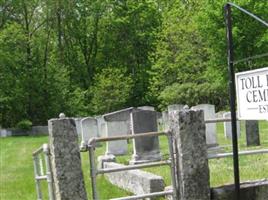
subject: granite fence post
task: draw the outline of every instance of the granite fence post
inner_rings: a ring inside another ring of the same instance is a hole
[[[61,118],[59,119],[52,119],[48,121],[49,133],[49,143],[51,155],[51,165],[54,185],[55,193],[56,200],[67,200],[71,199],[80,200],[87,200],[87,196],[83,177],[81,165],[81,161],[78,143],[78,136],[76,132],[75,121],[69,118]]]
[[[206,137],[204,117],[204,112],[200,110],[188,110],[177,111],[169,112],[170,126],[170,130],[173,134],[177,143],[177,151],[178,153],[177,158],[178,160],[177,165],[178,191],[179,196],[179,200],[209,200],[210,198],[209,170],[207,155]]]

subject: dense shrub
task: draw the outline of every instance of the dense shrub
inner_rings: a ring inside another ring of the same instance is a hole
[[[32,122],[31,121],[26,119],[27,120],[23,120],[17,123],[16,128],[23,130],[30,130],[32,126]]]

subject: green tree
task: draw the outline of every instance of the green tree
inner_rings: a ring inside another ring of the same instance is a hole
[[[163,20],[162,29],[159,33],[159,39],[157,43],[157,52],[151,56],[154,64],[151,71],[150,86],[150,92],[149,96],[154,104],[164,108],[167,104],[176,103],[186,103],[191,105],[201,103],[211,103],[216,104],[218,109],[222,108],[228,104],[228,87],[227,82],[228,78],[227,67],[226,40],[226,34],[223,7],[226,1],[219,1],[204,0],[200,1],[176,1],[171,9],[167,9],[163,14]],[[235,53],[236,60],[268,52],[267,37],[267,28],[266,28],[239,11],[233,9]],[[268,6],[267,2],[262,2],[246,0],[241,0],[236,2],[238,4],[261,17],[267,20]],[[255,61],[243,63],[236,65],[237,70],[241,71],[268,65],[266,57]]]
[[[125,106],[128,101],[130,97],[131,91],[133,88],[133,82],[131,77],[126,74],[126,71],[121,68],[106,68],[101,71],[101,73],[96,74],[94,78],[94,85],[91,89],[92,97],[91,106],[95,114],[101,114],[119,109]]]

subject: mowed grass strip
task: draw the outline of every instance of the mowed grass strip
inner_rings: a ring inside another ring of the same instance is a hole
[[[0,200],[31,200],[36,199],[36,195],[33,169],[32,152],[43,144],[48,142],[48,136],[36,137],[31,137],[16,137],[0,138]],[[268,154],[261,154],[259,155],[254,155],[240,156],[240,175],[242,181],[268,178]],[[230,158],[213,159],[209,161],[211,186],[217,186],[230,183],[233,183],[233,164],[231,156]],[[98,190],[100,195],[100,199],[106,199],[130,195],[131,194],[111,184],[105,180],[104,176],[98,176]],[[260,122],[260,130],[261,146],[257,147],[246,147],[245,142],[245,131],[242,123],[242,133],[239,142],[239,150],[246,150],[268,148],[268,122]],[[89,164],[88,153],[81,153],[82,165],[85,181],[88,197],[88,199],[91,199],[91,188],[89,170]],[[219,144],[225,147],[221,148],[225,152],[231,152],[231,141],[224,138],[223,125],[224,124],[220,123],[217,126],[217,135]],[[170,185],[170,172],[168,166],[163,166],[161,167],[157,167],[145,169],[147,171],[163,176],[166,185]],[[160,139],[161,152],[164,158],[168,159],[168,148],[166,136],[161,136]],[[132,143],[130,140],[129,151],[129,155],[117,157],[117,161],[126,165],[131,158],[132,147]],[[96,148],[96,157],[105,153],[105,144],[103,143],[102,147]],[[46,182],[42,182],[42,188],[44,192],[44,197],[47,198],[47,187]]]

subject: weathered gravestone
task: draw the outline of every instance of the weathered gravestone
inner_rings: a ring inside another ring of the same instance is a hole
[[[88,118],[83,118],[81,121],[82,138],[81,144],[81,148],[84,149],[85,149],[87,144],[90,139],[94,137],[98,137],[98,128],[97,121],[96,119],[91,117],[86,117]]]
[[[168,111],[163,111],[162,114],[162,122],[161,120],[162,124],[160,125],[162,125],[162,129],[163,131],[167,131],[169,127],[169,113],[175,111],[179,111],[183,109],[184,105],[180,104],[172,104],[174,105],[169,105],[168,107]]]
[[[161,158],[159,146],[159,141],[158,136],[151,136],[149,137],[142,137],[133,139],[133,146],[134,150],[133,154],[132,159],[129,164],[134,164],[161,160]],[[135,134],[151,132],[157,132],[157,112],[153,111],[145,110],[141,110],[135,109],[131,114],[131,128],[132,134]]]
[[[82,118],[74,118],[76,127],[77,134],[80,135],[82,134],[81,127],[81,122]]]
[[[162,122],[161,126],[163,127],[161,127],[163,131],[167,131],[169,126],[169,118],[168,111],[163,111],[162,114]]]
[[[213,147],[218,146],[217,141],[217,137],[216,123],[207,123],[206,126],[206,142],[208,146],[209,147]],[[202,110],[204,111],[204,114],[205,120],[214,119],[216,118],[215,113],[215,106],[210,104],[201,104],[193,107],[193,109]]]
[[[162,114],[162,127],[163,131],[167,131],[169,127],[169,113],[175,111],[179,111],[183,109],[185,105],[179,104],[172,104],[174,105],[169,105],[168,107],[168,111],[163,111]]]
[[[224,130],[225,138],[230,139],[232,139],[232,127],[231,122],[224,122]],[[229,112],[227,112],[223,114],[223,118],[226,119],[230,119],[231,117],[231,113]],[[240,135],[240,123],[241,122],[237,121],[237,136],[239,139]]]
[[[55,199],[60,200],[74,199],[77,200],[87,200],[87,196],[85,188],[81,165],[80,151],[78,145],[78,136],[76,132],[75,123],[73,119],[67,118],[62,117],[61,119],[53,119],[49,120],[48,124],[49,130],[49,144],[51,156],[51,164],[53,181],[55,192]]]
[[[126,135],[131,134],[130,125],[130,114],[133,110],[133,108],[129,108],[121,110],[112,113],[106,114],[103,116],[106,123],[106,136],[108,137]],[[128,151],[127,142],[126,140],[120,140],[116,141],[113,141],[107,142],[106,149],[106,154],[121,155],[127,154]]]
[[[99,137],[106,137],[106,123],[103,117],[104,116],[98,116],[94,118],[97,120],[98,130]]]
[[[246,140],[247,146],[259,146],[260,144],[259,132],[259,128],[258,121],[256,120],[247,120],[246,122],[245,120],[246,136]]]

